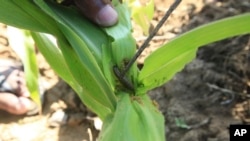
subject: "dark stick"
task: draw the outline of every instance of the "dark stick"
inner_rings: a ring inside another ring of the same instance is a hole
[[[125,77],[121,77],[120,71],[118,67],[116,66],[114,66],[113,69],[114,73],[123,86],[124,86],[128,89],[132,91],[134,91],[134,87],[132,83]]]
[[[122,70],[120,74],[121,74],[121,77],[124,77],[126,73],[127,73],[130,68],[134,63],[143,51],[148,45],[149,43],[159,30],[172,13],[180,3],[183,0],[176,0],[170,7],[164,16],[154,29],[150,34],[148,37],[138,50],[137,52],[125,67],[124,70]]]

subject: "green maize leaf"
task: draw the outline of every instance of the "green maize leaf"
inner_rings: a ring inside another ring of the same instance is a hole
[[[151,141],[155,140],[160,141],[165,141],[165,130],[164,117],[160,111],[158,111],[156,103],[152,102],[148,95],[146,95],[146,94],[142,96],[132,97],[132,103],[133,107],[136,111],[139,116],[140,120],[140,123],[143,125],[142,128],[147,129],[149,130],[140,131],[141,136],[144,137],[143,141]],[[132,132],[135,132],[140,129],[136,129]]]
[[[59,4],[48,1],[44,2],[43,0],[35,0],[35,1],[40,7],[57,21],[61,24],[62,24],[68,27],[83,40],[86,45],[86,46],[90,51],[97,61],[97,63],[101,66],[101,60],[102,54],[101,56],[102,49],[102,45],[107,42],[107,35],[97,26],[86,19],[78,12],[72,7],[67,7],[59,5]],[[66,33],[65,32],[65,36],[71,36]]]
[[[128,0],[130,4],[129,6],[131,7],[132,11],[132,17],[136,24],[138,24],[142,29],[144,34],[147,35],[149,34],[150,21],[152,20],[154,13],[154,1],[152,0],[148,0],[148,2],[143,2],[139,0]]]
[[[70,20],[76,15],[73,12],[71,16],[69,16],[62,13],[67,13],[59,8],[63,8],[55,3],[47,1],[39,0],[35,0],[40,7],[45,11],[52,17],[58,21],[57,25],[60,29],[64,36],[65,37],[59,36],[57,37],[59,45],[62,51],[63,55],[66,60],[68,66],[70,66],[70,70],[74,78],[80,85],[84,87],[86,92],[91,93],[93,97],[105,107],[108,107],[112,111],[114,110],[116,103],[116,98],[113,92],[111,87],[109,86],[107,81],[103,75],[102,71],[97,62],[94,55],[96,50],[91,50],[91,47],[87,46],[83,37],[78,34],[75,30],[84,31],[85,29],[79,26],[73,27],[76,25],[68,23],[74,23]],[[95,43],[94,39],[99,36],[97,34],[96,36],[89,38]],[[81,32],[87,37],[88,33]],[[72,63],[73,58],[76,62]],[[78,18],[83,18],[81,17],[75,17]],[[67,44],[66,39],[68,42]]]
[[[131,96],[127,93],[120,92],[119,95],[119,99],[115,113],[111,115],[104,120],[104,124],[102,129],[99,135],[98,141],[165,141],[164,124],[164,118],[163,116],[152,103],[152,102],[147,95],[139,96],[135,96],[129,97]]]
[[[130,13],[128,12],[126,4],[120,4],[115,7],[117,11],[119,16],[119,20],[118,24],[112,27],[106,28],[104,28],[104,29],[109,36],[110,36],[112,41],[112,53],[114,61],[117,65],[123,64],[124,60],[129,60],[134,55],[136,47],[136,43],[131,33],[132,29],[130,19]]]
[[[111,111],[109,112],[114,111],[116,104],[116,98],[111,88],[99,69],[97,68],[93,68],[93,63],[84,61],[83,59],[89,59],[87,58],[83,58],[87,56],[80,56],[76,54],[80,52],[75,53],[75,52],[71,46],[62,40],[57,40],[59,41],[59,45],[66,61],[68,66],[70,69],[72,75],[77,82],[78,83],[83,87],[83,91],[84,92],[79,95],[83,94],[84,95],[86,93],[91,94],[92,97],[101,104],[104,106],[102,107],[106,107]],[[75,42],[74,46],[80,48],[78,47],[84,44],[81,44],[81,40],[75,36],[73,36],[75,40],[71,40]]]
[[[67,62],[66,62],[62,53],[60,49],[56,47],[56,45],[51,42],[44,34],[38,33],[34,33],[33,31],[32,35],[39,49],[55,72],[71,86],[79,95],[79,96],[84,103],[94,112],[101,118],[104,119],[108,113],[110,113],[111,110],[103,106],[101,102],[100,104],[91,93],[87,92],[85,87],[80,85],[79,84],[74,78],[72,73],[75,73],[71,67],[76,67],[80,64],[75,63],[80,61],[78,60],[80,59],[74,58],[75,54],[69,54],[68,58],[71,57],[69,58],[71,59],[67,59],[71,61],[72,66],[68,66]],[[82,72],[80,72],[84,78],[83,77],[83,81],[86,80],[84,76],[85,74]],[[65,48],[71,50],[71,47],[66,46],[68,47]],[[76,70],[80,71],[78,67]]]
[[[211,23],[200,27],[190,31],[174,39],[161,47],[154,52],[145,60],[143,68],[139,76],[139,82],[141,85],[137,92],[139,93],[143,93],[148,90],[152,89],[159,86],[163,84],[169,80],[188,63],[195,57],[196,52],[199,47],[219,40],[239,35],[250,33],[250,13],[240,15],[228,18]]]
[[[42,33],[31,32],[31,34],[35,42],[37,47],[38,47],[40,52],[42,53],[46,60],[50,65],[55,72],[65,80],[68,82],[70,82],[71,78],[71,75],[69,69],[68,69],[65,61],[62,54],[60,49],[57,47],[55,43],[53,43],[49,37],[51,35],[47,35]]]
[[[111,44],[107,45],[107,46],[112,53],[111,53],[113,65],[117,65],[120,69],[120,70],[124,69],[124,67],[128,61],[132,58],[135,53],[136,49],[136,43],[134,38],[133,38],[131,33],[132,29],[130,18],[130,14],[128,10],[128,7],[126,3],[122,3],[124,4],[118,4],[115,6],[117,13],[118,11],[119,18],[119,22],[115,26],[107,28],[103,28],[104,30],[110,37]],[[134,65],[130,70],[127,75],[128,75],[128,79],[133,81],[136,88],[137,80],[137,75],[138,71],[136,67],[136,65]],[[113,66],[107,66],[110,71],[110,67],[112,68]]]
[[[114,92],[116,84],[114,77],[115,78],[113,74],[113,70],[112,66],[116,65],[112,62],[112,51],[110,47],[106,45],[103,45],[102,50],[103,51],[102,56],[103,73],[105,77],[109,83],[109,84]]]
[[[39,105],[40,111],[41,109],[41,100],[39,88],[39,79],[38,81],[39,74],[38,67],[37,63],[35,50],[34,47],[34,43],[32,38],[29,32],[27,31],[25,32],[26,36],[25,43],[25,57],[22,61],[24,65],[24,69],[25,73],[26,84],[31,94],[30,96],[33,101]]]
[[[95,111],[99,110],[101,113],[96,112],[100,117],[102,120],[108,114],[114,111],[115,106],[116,102],[115,104],[115,99],[109,99],[108,94],[113,94],[112,90],[110,93],[106,94],[105,90],[110,87],[105,87],[105,84],[101,85],[102,80],[96,76],[94,76],[93,71],[88,70],[88,66],[84,66],[80,59],[74,51],[70,46],[69,44],[60,40],[59,43],[59,47],[60,45],[63,54],[68,66],[73,78],[74,78],[77,83],[82,87],[82,92],[78,93],[81,98],[85,95],[89,95],[93,100],[98,102],[100,106]],[[87,105],[88,107],[95,106],[96,106],[96,102],[94,106],[91,102],[91,105]],[[113,100],[114,100],[114,101],[110,101]]]
[[[36,54],[34,48],[34,43],[32,38],[28,31],[21,30],[13,27],[8,26],[9,41],[10,41],[11,46],[16,53],[17,53],[21,60],[23,64],[24,68],[26,84],[30,93],[30,96],[31,98],[39,107],[41,110],[41,101],[40,97],[38,77],[39,77],[38,67],[36,58]]]
[[[5,24],[17,27],[34,31],[44,32],[48,33],[57,34],[58,31],[56,27],[54,27],[55,21],[47,15],[38,7],[34,4],[33,0],[0,0],[0,22],[4,23]]]

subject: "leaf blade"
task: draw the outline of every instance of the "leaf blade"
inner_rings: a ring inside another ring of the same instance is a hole
[[[35,31],[50,33],[56,34],[57,30],[56,31],[56,27],[53,27],[54,20],[42,11],[41,12],[40,8],[35,5],[32,0],[24,0],[20,1],[16,0],[0,0],[0,21],[5,24],[13,26],[24,29]],[[51,22],[46,22],[49,21]]]
[[[141,93],[159,86],[163,84],[174,76],[172,72],[172,74],[164,73],[171,69],[166,64],[172,61],[173,63],[175,58],[191,51],[190,54],[195,53],[198,48],[203,45],[226,38],[234,36],[239,35],[250,33],[250,14],[248,13],[218,21],[202,26],[186,33],[174,39],[157,50],[150,55],[145,61],[144,66],[139,76],[139,80],[141,85],[137,92]],[[189,56],[189,55],[178,61],[177,60],[174,62],[180,65],[172,70],[171,70],[174,74],[181,70],[184,66],[194,58],[194,56]],[[158,83],[152,83],[152,80],[156,82]],[[169,54],[171,55],[166,55],[166,53]]]
[[[58,4],[53,3],[49,1],[45,2],[42,0],[35,0],[35,1],[43,10],[45,12],[58,22],[56,23],[66,26],[71,29],[74,33],[82,39],[92,54],[96,59],[98,64],[100,65],[102,61],[101,60],[102,54],[101,56],[102,50],[102,46],[103,44],[108,42],[107,36],[101,29],[101,28],[92,23],[88,20],[86,19],[72,7],[65,7]],[[65,30],[60,30],[65,33],[65,36],[69,36],[68,34],[63,31]]]
[[[84,18],[77,16],[77,13],[73,12],[73,14],[71,10],[68,11],[60,6],[49,1],[35,0],[35,1],[46,13],[52,17],[57,20],[57,24],[62,34],[57,36],[57,40],[61,51],[71,74],[74,79],[78,84],[82,86],[84,92],[91,94],[92,97],[96,97],[94,99],[106,107],[111,111],[113,111],[116,105],[116,97],[110,86],[109,86],[107,81],[103,75],[99,61],[102,60],[96,58],[101,58],[96,51],[101,51],[101,43],[105,41],[101,40],[98,44],[94,43],[97,36],[92,37],[87,35],[89,34],[84,32],[84,28],[79,25],[75,24],[71,21],[73,16],[79,21]],[[84,42],[88,40],[93,43],[92,46],[86,42]],[[98,46],[97,50],[93,49],[93,44]],[[97,33],[103,33],[99,36],[102,37],[105,35],[102,31]],[[83,35],[89,38],[89,40],[82,36]],[[64,13],[72,13],[68,15]],[[83,93],[78,94],[83,96]],[[81,35],[79,31],[82,31]],[[85,72],[86,76],[83,76]],[[89,28],[94,28],[93,26]],[[99,28],[96,30],[100,30]]]
[[[78,94],[80,98],[93,112],[97,113],[98,116],[103,119],[109,112],[110,114],[110,109],[106,107],[92,96],[92,93],[90,93],[84,89],[84,87],[79,84],[74,78],[73,73],[70,69],[71,66],[68,66],[67,62],[66,62],[62,53],[60,49],[53,44],[44,34],[40,33],[34,33],[33,31],[32,35],[39,49],[46,59],[55,72],[73,88]],[[74,59],[72,57],[71,60],[71,65],[72,63]]]
[[[25,79],[28,90],[30,93],[30,97],[37,105],[40,111],[41,109],[41,100],[39,88],[39,74],[37,62],[36,55],[34,48],[34,43],[31,36],[28,31],[21,30],[13,27],[8,26],[7,31],[8,31],[9,41],[13,50],[15,51],[21,60],[24,67]]]

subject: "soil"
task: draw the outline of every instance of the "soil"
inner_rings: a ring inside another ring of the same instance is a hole
[[[244,35],[213,43],[199,49],[196,59],[189,64],[170,81],[166,84],[149,92],[149,94],[154,100],[158,102],[160,109],[165,117],[166,123],[166,139],[169,141],[229,141],[229,129],[230,124],[250,124],[250,72],[249,68],[250,62],[250,35]],[[94,127],[95,115],[89,111],[81,103],[73,90],[54,73],[39,52],[37,53],[42,84],[45,90],[43,111],[41,115],[29,116],[14,116],[0,110],[0,141],[53,141],[57,140],[62,141],[92,141],[98,136],[98,130]],[[231,0],[188,0],[182,2],[178,8],[173,13],[151,42],[150,47],[146,49],[138,60],[141,65],[145,57],[164,43],[184,32],[199,26],[222,18],[245,13],[250,11],[250,0],[239,1]],[[6,33],[6,25],[0,24],[0,58],[7,58],[19,60],[16,54],[11,50]],[[159,21],[173,0],[155,0],[155,13],[154,18],[151,24],[153,28]],[[142,34],[142,30],[135,25],[135,31],[134,35],[139,45],[145,40],[146,36]]]

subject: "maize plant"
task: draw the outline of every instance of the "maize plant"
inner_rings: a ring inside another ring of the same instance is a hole
[[[48,62],[58,75],[70,85],[75,90],[82,101],[85,105],[99,116],[103,122],[103,126],[98,138],[99,141],[165,141],[164,118],[154,102],[152,102],[146,93],[152,89],[161,86],[169,80],[189,62],[195,58],[196,52],[199,47],[215,41],[234,36],[250,33],[250,14],[248,13],[214,22],[197,28],[181,35],[163,45],[149,56],[145,61],[142,69],[138,69],[136,64],[132,61],[136,52],[136,43],[131,33],[132,29],[131,22],[131,11],[129,7],[131,0],[126,1],[113,0],[112,3],[119,15],[119,21],[115,26],[106,28],[100,27],[83,18],[75,8],[71,6],[64,6],[53,0],[0,0],[0,22],[23,29],[29,30],[37,46]],[[52,42],[48,37],[49,34],[57,38],[56,43]],[[136,14],[138,23],[142,23],[140,14]],[[141,27],[147,28],[145,24]],[[132,64],[128,68],[127,64]]]

